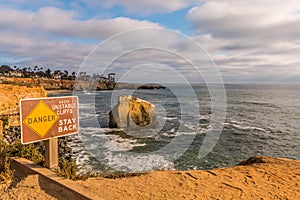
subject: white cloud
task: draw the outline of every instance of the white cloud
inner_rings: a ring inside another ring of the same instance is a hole
[[[39,9],[35,12],[31,11],[26,11],[4,8],[0,9],[0,55],[8,60],[15,60],[15,63],[11,63],[12,65],[16,64],[25,65],[41,65],[47,67],[51,67],[55,68],[59,66],[70,67],[78,67],[84,59],[96,44],[94,43],[96,41],[100,42],[109,37],[120,32],[129,30],[134,28],[149,27],[159,27],[158,24],[145,21],[141,21],[133,19],[121,17],[108,19],[98,19],[94,18],[83,20],[79,19],[76,12],[64,10],[52,7],[44,7]],[[89,44],[90,39],[94,41],[93,43]],[[0,63],[3,64],[11,64],[9,63]]]
[[[74,11],[69,11],[56,8],[52,7],[44,7],[35,12],[28,12],[16,10],[8,9],[0,9],[0,23],[1,29],[10,29],[18,31],[37,32],[35,33],[42,32],[48,34],[55,34],[55,36],[66,37],[76,37],[94,39],[98,39],[102,40],[115,34],[128,30],[135,28],[148,27],[159,27],[158,24],[147,21],[141,21],[129,18],[120,17],[116,18],[108,19],[99,19],[93,18],[85,20],[79,20]]]
[[[187,18],[193,23],[195,31],[195,39],[205,46],[212,55],[220,68],[226,81],[267,81],[280,81],[300,72],[299,60],[298,56],[300,52],[300,12],[300,1],[286,0],[262,1],[257,0],[251,1],[245,1],[231,0],[227,1],[215,0],[209,0],[200,6],[192,8],[188,13]]]
[[[258,37],[256,36],[265,37],[271,34],[279,35],[280,34],[284,35],[287,33],[286,29],[287,28],[291,29],[287,32],[292,33],[295,31],[299,31],[299,29],[295,29],[295,25],[299,24],[300,15],[299,11],[300,5],[300,1],[286,0],[264,1],[239,1],[233,0],[229,1],[225,1],[211,0],[213,1],[208,1],[202,6],[192,8],[188,14],[188,19],[193,21],[195,29],[200,33],[203,32],[209,32],[216,36],[231,38],[238,36],[249,37]]]
[[[85,57],[91,50],[95,45],[89,44],[78,44],[71,42],[57,42],[49,40],[49,38],[42,36],[36,36],[15,32],[10,32],[8,31],[4,32],[0,31],[0,55],[4,55],[8,58],[12,58],[16,61],[13,63],[5,63],[7,64],[25,66],[29,66],[38,65],[44,67],[54,68],[61,67],[71,67],[75,68],[79,66]]]

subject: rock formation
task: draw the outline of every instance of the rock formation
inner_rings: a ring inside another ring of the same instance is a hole
[[[144,127],[149,125],[150,127],[157,125],[156,117],[155,112],[155,106],[149,102],[140,99],[132,96],[120,96],[117,104],[109,114],[110,118],[109,123],[109,127],[112,128],[135,128],[140,126]]]

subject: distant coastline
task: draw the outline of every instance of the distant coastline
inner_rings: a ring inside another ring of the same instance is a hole
[[[48,92],[48,94],[59,93],[67,93],[73,91],[100,91],[104,90],[123,89],[164,89],[166,88],[158,84],[154,84],[150,83],[149,84],[129,83],[104,82],[91,81],[81,80],[66,80],[46,78],[28,78],[8,77],[0,77],[0,84],[7,84],[32,87],[37,86],[41,86],[45,88]]]

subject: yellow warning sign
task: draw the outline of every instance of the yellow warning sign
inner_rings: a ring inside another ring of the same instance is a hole
[[[45,137],[47,133],[56,122],[59,118],[59,116],[46,104],[42,101],[40,101],[33,109],[31,113],[27,116],[23,122],[24,124],[36,133],[42,138],[44,138]]]

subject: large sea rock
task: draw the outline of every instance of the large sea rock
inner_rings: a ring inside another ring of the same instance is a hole
[[[130,95],[128,96],[121,96],[119,97],[117,105],[116,104],[111,112],[110,110],[109,116],[110,118],[109,123],[109,127],[112,128],[131,128],[144,127],[148,126],[150,127],[154,127],[158,124],[156,120],[155,107],[154,105],[149,102]]]

